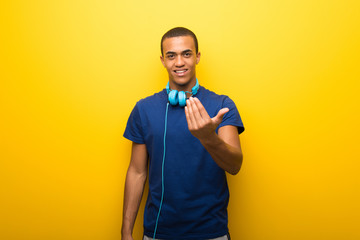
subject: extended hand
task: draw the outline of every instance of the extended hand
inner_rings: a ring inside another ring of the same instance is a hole
[[[223,117],[229,110],[228,108],[221,109],[215,117],[211,118],[210,117],[204,107],[201,103],[199,99],[191,97],[186,101],[185,113],[188,125],[189,130],[194,136],[200,140],[205,140],[210,137],[214,134],[216,129],[221,122]]]

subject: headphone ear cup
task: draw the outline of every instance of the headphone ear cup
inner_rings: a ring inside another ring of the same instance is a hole
[[[186,93],[184,91],[180,91],[178,94],[179,106],[184,107],[186,104]]]
[[[172,90],[168,95],[168,99],[171,105],[177,105],[178,103],[178,91],[176,90]]]

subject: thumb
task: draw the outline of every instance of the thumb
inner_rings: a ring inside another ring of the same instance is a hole
[[[214,117],[212,119],[216,125],[219,125],[221,122],[223,117],[229,110],[229,108],[223,108],[219,110],[218,114]]]

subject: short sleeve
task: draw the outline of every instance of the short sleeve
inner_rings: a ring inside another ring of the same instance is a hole
[[[218,128],[222,127],[223,126],[230,125],[234,126],[238,128],[238,134],[242,133],[245,129],[242,120],[235,104],[229,97],[226,97],[223,102],[223,104],[222,108],[229,108],[229,112],[227,112],[224,116],[222,121],[219,125]]]
[[[140,113],[138,103],[137,103],[133,109],[129,117],[124,134],[123,136],[128,139],[134,142],[142,144],[145,143],[144,139],[143,130],[142,126]]]

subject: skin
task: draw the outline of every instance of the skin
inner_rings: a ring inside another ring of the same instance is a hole
[[[133,142],[132,147],[132,151],[131,158],[125,181],[125,189],[123,211],[123,222],[121,232],[122,236],[122,240],[133,240],[132,234],[135,221],[141,200],[147,175],[148,156],[145,144],[138,144]]]
[[[229,110],[228,108],[221,109],[215,117],[211,118],[206,111],[199,99],[191,97],[187,100],[187,105],[184,110],[189,130],[202,144],[212,157],[215,162],[224,170],[233,175],[237,174],[241,167],[243,157],[238,133],[236,127],[230,125],[219,128],[217,135],[215,131],[217,127],[221,122],[223,117]],[[190,91],[196,82],[196,66],[200,60],[200,52],[196,53],[194,41],[191,36],[182,36],[165,39],[163,43],[163,51],[164,56],[160,56],[160,60],[168,72],[170,88],[180,91]],[[132,233],[135,221],[141,200],[147,175],[148,161],[148,155],[145,144],[132,143],[132,153],[125,183],[125,188],[123,212],[122,240],[133,240]],[[187,70],[183,73],[175,73],[179,70]]]
[[[168,38],[163,41],[163,52],[164,56],[160,56],[160,60],[167,71],[169,76],[169,84],[171,89],[175,89],[181,91],[191,91],[191,89],[196,83],[196,65],[199,63],[201,54],[200,52],[196,53],[194,39],[190,36],[182,36],[180,37]],[[174,72],[179,70],[186,70],[186,72],[182,75],[177,74]]]

